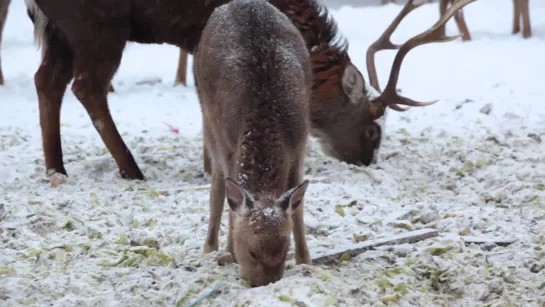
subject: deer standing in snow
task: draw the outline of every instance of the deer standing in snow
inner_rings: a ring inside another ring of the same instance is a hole
[[[522,34],[524,38],[530,38],[532,35],[530,20],[529,9],[529,0],[513,0],[513,12],[514,10],[512,33],[515,34],[520,32],[520,28],[521,22],[523,26],[523,30]],[[467,41],[472,40],[462,12],[461,9],[454,17],[458,28],[462,36],[462,40]],[[440,0],[440,15],[443,15],[446,11],[448,6],[453,4],[461,0]],[[445,29],[443,25],[442,30],[444,34]]]
[[[107,96],[108,85],[119,65],[124,47],[127,41],[143,43],[167,43],[175,45],[191,54],[199,41],[202,30],[215,7],[229,2],[229,0],[164,0],[152,6],[145,0],[82,0],[74,1],[52,0],[25,0],[35,24],[35,35],[43,53],[42,63],[35,75],[35,83],[38,96],[46,172],[52,178],[51,185],[56,186],[66,180],[66,172],[63,161],[60,133],[60,112],[63,96],[69,82],[73,79],[72,90],[87,111],[94,125],[117,164],[122,177],[129,179],[144,179],[142,172],[118,132],[108,109]],[[424,43],[442,42],[454,39],[440,35],[436,28],[442,25],[460,9],[475,0],[465,0],[450,7],[430,31],[417,36],[402,45],[395,45],[389,41],[389,37],[406,14],[426,2],[415,4],[412,0],[408,1],[383,35],[367,50],[367,64],[370,86],[367,85],[361,73],[352,62],[348,54],[348,44],[338,37],[337,25],[326,9],[315,0],[268,0],[287,16],[301,33],[310,52],[314,80],[311,104],[311,133],[318,137],[327,154],[347,163],[359,165],[369,165],[376,157],[383,133],[387,107],[400,111],[405,111],[398,105],[425,106],[432,103],[420,103],[398,95],[395,89],[403,57],[413,48]],[[381,95],[373,56],[378,50],[398,49],[386,88]],[[203,147],[205,170],[210,174],[210,165],[206,146]]]
[[[225,197],[230,207],[229,231],[227,248],[234,260],[240,264],[240,274],[253,286],[260,286],[279,280],[283,274],[286,256],[290,245],[290,236],[293,228],[297,263],[312,264],[305,237],[303,215],[303,198],[309,181],[303,181],[305,150],[310,128],[309,107],[312,84],[312,77],[309,55],[303,38],[287,17],[268,2],[260,0],[235,0],[217,8],[211,16],[204,30],[195,55],[194,74],[203,115],[205,138],[211,159],[212,180],[210,196],[210,219],[204,247],[204,253],[218,250],[218,234]]]

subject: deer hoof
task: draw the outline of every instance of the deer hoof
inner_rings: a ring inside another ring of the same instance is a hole
[[[134,170],[136,171],[127,172],[129,171],[121,170],[119,172],[121,178],[129,180],[144,180],[144,177],[142,173],[139,169]]]
[[[218,265],[222,266],[227,264],[231,264],[234,263],[234,259],[231,253],[227,252],[222,252],[217,255],[216,260],[218,264]]]
[[[67,176],[61,173],[56,172],[49,176],[51,187],[56,188],[62,184],[66,183],[67,179]]]
[[[301,264],[312,265],[312,260],[309,254],[308,254],[304,256],[296,256],[296,264]]]

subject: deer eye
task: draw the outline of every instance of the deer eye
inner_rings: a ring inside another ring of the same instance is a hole
[[[252,251],[250,251],[250,258],[251,256],[252,260],[257,261],[257,257],[255,253]]]

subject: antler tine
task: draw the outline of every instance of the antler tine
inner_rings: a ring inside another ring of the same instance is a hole
[[[368,47],[366,54],[366,62],[370,84],[374,88],[378,91],[381,91],[376,70],[375,61],[374,62],[375,53],[381,50],[393,50],[398,49],[400,45],[391,43],[391,36],[396,29],[404,18],[413,10],[421,6],[427,2],[424,1],[414,4],[414,0],[409,0],[398,14],[391,23],[377,40]]]
[[[441,33],[440,28],[443,25],[458,11],[470,3],[471,3],[477,0],[461,0],[452,5],[442,17],[431,27],[427,30],[413,37],[401,45],[394,59],[387,85],[383,93],[378,97],[375,100],[379,101],[397,111],[405,111],[409,108],[401,108],[397,104],[418,107],[427,106],[435,103],[438,101],[422,102],[416,101],[400,95],[397,93],[396,88],[399,77],[400,68],[404,58],[410,50],[418,46],[431,43],[442,42],[448,42],[457,39],[461,35],[450,36],[446,36]]]

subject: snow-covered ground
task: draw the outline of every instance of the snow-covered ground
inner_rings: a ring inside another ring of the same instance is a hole
[[[0,88],[0,306],[188,306],[217,286],[222,290],[201,302],[200,306],[382,306],[544,306],[545,302],[545,44],[545,1],[531,1],[532,39],[511,35],[512,1],[480,0],[466,7],[465,16],[474,40],[422,46],[411,52],[404,63],[399,84],[404,94],[419,100],[441,99],[436,105],[402,113],[390,112],[379,164],[365,168],[350,166],[323,156],[315,142],[307,161],[308,177],[327,177],[330,182],[310,184],[305,205],[309,244],[313,257],[354,244],[354,236],[366,235],[371,240],[422,228],[436,228],[441,235],[418,243],[378,248],[335,266],[290,267],[282,280],[269,286],[249,289],[238,278],[238,265],[217,266],[213,254],[202,257],[202,248],[207,226],[209,192],[195,187],[209,182],[202,172],[201,116],[192,80],[188,88],[172,87],[178,56],[177,47],[129,44],[114,82],[117,92],[109,95],[110,107],[118,127],[148,180],[140,183],[119,179],[116,166],[82,107],[69,90],[62,109],[64,159],[69,176],[68,183],[55,190],[46,184],[36,94],[32,79],[41,54],[32,43],[32,28],[22,1],[13,1],[5,30],[2,54],[7,86]],[[349,39],[351,59],[365,72],[364,51],[402,7],[392,4],[382,7],[342,8],[333,12],[343,34]],[[437,2],[412,12],[392,38],[399,43],[428,27],[438,18]],[[502,240],[517,239],[509,246],[463,244],[460,235]],[[377,62],[382,86],[386,83],[394,51],[379,52]],[[159,78],[164,82],[154,85],[135,85],[138,81]],[[224,247],[227,218],[224,214],[220,249]],[[163,122],[179,127],[180,134],[172,133]],[[453,20],[448,25],[449,34],[457,33]]]

